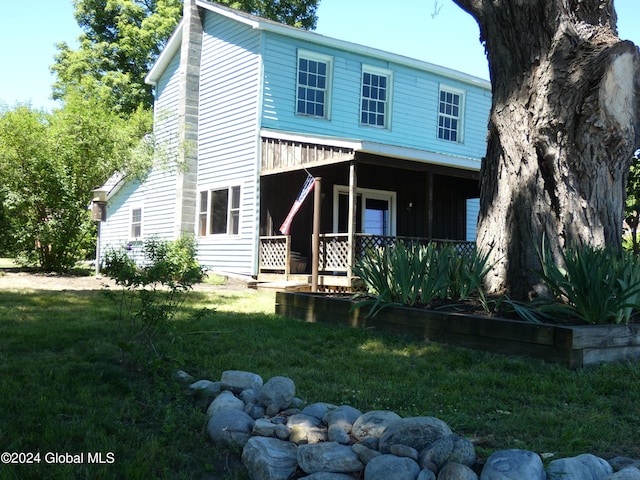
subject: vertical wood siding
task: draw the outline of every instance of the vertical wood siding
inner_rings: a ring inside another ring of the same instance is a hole
[[[479,159],[485,154],[487,121],[491,104],[490,90],[444,77],[427,71],[310,43],[292,39],[268,32],[265,34],[264,57],[264,95],[261,111],[263,127],[288,131],[359,139],[471,158]],[[330,120],[326,120],[295,115],[296,63],[298,49],[304,49],[332,56],[334,60]],[[360,89],[362,65],[384,68],[393,72],[391,129],[384,129],[359,125]],[[464,141],[460,143],[437,140],[437,129],[440,84],[465,91],[464,128]]]
[[[255,268],[258,188],[257,183],[259,126],[258,111],[261,35],[258,31],[207,11],[204,26],[201,73],[198,166],[198,191],[240,185],[240,222],[238,235],[210,235],[199,238],[199,257],[202,264],[210,268],[244,274],[256,274]]]

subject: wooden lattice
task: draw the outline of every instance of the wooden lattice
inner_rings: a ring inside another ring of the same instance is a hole
[[[348,237],[344,236],[322,236],[320,244],[320,254],[319,271],[346,272],[348,268],[349,250],[349,246]]]
[[[260,271],[285,271],[287,263],[288,249],[288,236],[278,236],[276,237],[261,237],[260,242]]]

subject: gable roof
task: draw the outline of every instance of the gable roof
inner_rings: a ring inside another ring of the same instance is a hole
[[[491,88],[490,82],[484,79],[452,69],[401,55],[330,37],[263,18],[205,0],[195,0],[197,6],[231,19],[255,29],[302,40],[324,46],[355,53],[414,68],[432,73],[487,89]],[[173,57],[179,52],[182,38],[183,21],[181,21],[145,79],[148,84],[155,85]]]

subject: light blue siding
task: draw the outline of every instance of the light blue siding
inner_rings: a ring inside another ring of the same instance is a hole
[[[466,226],[466,241],[475,241],[477,237],[477,226],[479,211],[479,198],[473,198],[467,199],[466,206],[467,215]]]
[[[428,71],[336,49],[265,32],[264,81],[264,98],[262,106],[262,126],[270,129],[358,139],[436,152],[468,158],[478,159],[484,155],[487,122],[491,101],[490,91],[479,86],[440,76]],[[295,115],[296,69],[297,49],[309,50],[334,57],[330,120]],[[360,87],[363,64],[393,71],[391,127],[389,130],[359,125]],[[439,89],[441,84],[465,91],[464,128],[464,138],[462,143],[450,142],[437,139]]]
[[[249,27],[207,11],[204,27],[201,74],[198,163],[198,191],[240,186],[240,222],[238,235],[210,235],[199,238],[199,257],[202,264],[213,269],[245,274],[255,274],[257,236],[257,165],[259,138],[258,109],[260,65],[260,33]]]
[[[109,200],[107,221],[101,225],[101,249],[103,253],[110,248],[116,248],[130,241],[131,208],[142,208],[142,229],[143,239],[151,237],[172,239],[174,235],[175,201],[176,178],[175,169],[177,142],[177,114],[179,79],[179,53],[171,62],[157,86],[154,125],[155,140],[158,147],[158,152],[155,165],[142,185],[136,181],[126,182]]]

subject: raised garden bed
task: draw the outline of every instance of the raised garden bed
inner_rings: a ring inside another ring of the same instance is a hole
[[[277,292],[276,297],[276,313],[303,321],[329,323],[359,328],[372,328],[408,335],[414,338],[504,354],[528,356],[574,368],[607,362],[640,359],[640,324],[566,326],[550,324],[535,324],[520,321],[431,311],[405,307],[387,307],[371,318],[367,318],[368,308],[351,310],[353,302],[347,298],[316,294],[292,292]]]

